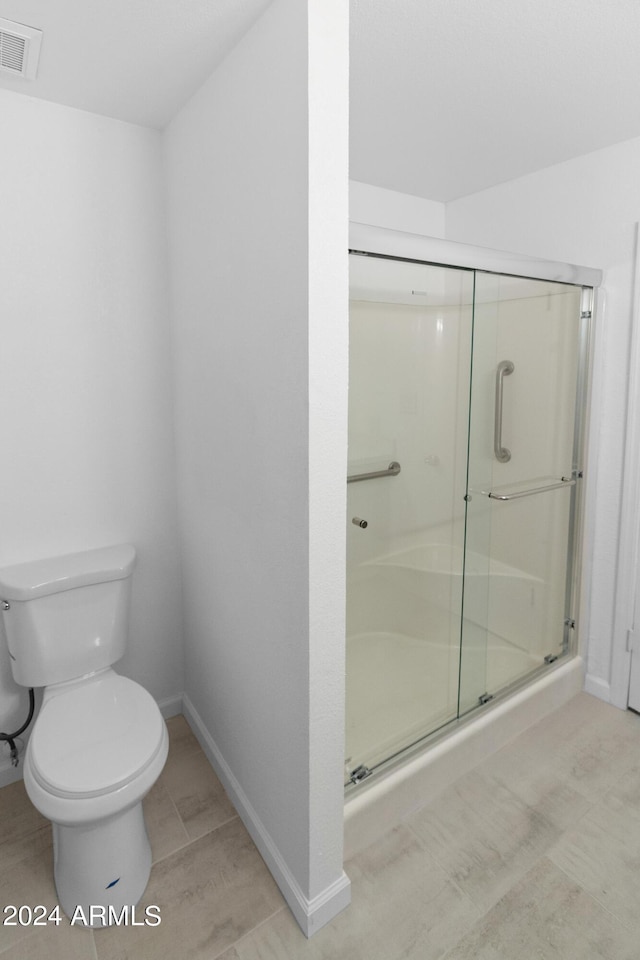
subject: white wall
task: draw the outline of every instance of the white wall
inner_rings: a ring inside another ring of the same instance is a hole
[[[605,303],[598,316],[599,327],[591,434],[598,440],[598,458],[590,457],[588,482],[595,485],[595,506],[587,680],[587,690],[625,707],[629,660],[625,650],[627,624],[619,611],[628,605],[623,594],[628,588],[628,557],[618,566],[632,290],[635,249],[634,221],[640,220],[640,138],[595,152],[447,204],[447,238],[602,268],[604,272]]]
[[[180,694],[183,686],[173,458],[173,427],[166,277],[166,238],[162,207],[160,137],[155,132],[13,93],[1,92],[2,146],[0,153],[0,288],[2,292],[0,402],[2,412],[2,437],[0,566],[129,540],[138,549],[129,648],[118,669],[144,684],[159,701]],[[0,729],[11,730],[20,725],[26,714],[26,696],[12,681],[5,641],[0,642]]]
[[[186,711],[304,930],[309,933],[348,902],[348,882],[342,871],[344,706],[344,479],[346,471],[347,235],[346,8],[339,0],[276,0],[172,122],[164,134],[169,203],[173,314],[175,326],[177,449],[185,611]]]
[[[440,238],[445,238],[445,204],[420,197],[416,197],[369,184],[351,180],[349,184],[349,216],[351,221],[412,233]]]

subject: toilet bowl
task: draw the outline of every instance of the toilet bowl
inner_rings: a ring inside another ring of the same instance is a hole
[[[167,727],[155,701],[142,686],[114,671],[111,666],[125,651],[129,583],[135,557],[133,546],[125,545],[0,569],[0,594],[14,679],[27,686],[44,686],[42,706],[33,728],[24,759],[24,783],[31,802],[52,823],[55,882],[61,908],[75,922],[102,925],[115,922],[124,907],[134,906],[142,896],[149,878],[152,858],[141,802],[161,773],[168,754]]]
[[[34,806],[52,823],[54,843],[54,876],[61,907],[70,918],[80,906],[84,917],[92,916],[91,906],[102,905],[118,908],[138,902],[148,882],[151,866],[151,853],[140,802],[157,779],[165,763],[168,750],[167,728],[154,700],[140,685],[107,669],[84,680],[45,689],[43,703],[27,748],[24,770],[25,787]]]

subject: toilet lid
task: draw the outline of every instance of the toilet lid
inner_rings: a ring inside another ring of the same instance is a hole
[[[103,676],[69,689],[44,702],[29,742],[30,762],[34,775],[45,789],[60,796],[87,797],[111,792],[125,785],[151,763],[162,746],[164,721],[156,703],[146,690],[131,680],[110,671]]]

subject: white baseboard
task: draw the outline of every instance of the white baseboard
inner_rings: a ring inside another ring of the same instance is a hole
[[[279,850],[245,794],[187,695],[183,699],[183,713],[216,773],[223,785],[303,932],[308,938],[350,904],[350,882],[344,871],[336,881],[314,898],[307,898],[282,857]]]
[[[585,678],[584,691],[608,703],[611,702],[611,695],[610,684],[606,681],[587,673]]]
[[[158,706],[165,720],[183,713],[183,693],[158,701]]]

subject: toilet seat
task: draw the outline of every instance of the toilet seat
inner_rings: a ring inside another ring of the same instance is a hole
[[[147,691],[134,682],[110,670],[45,700],[28,745],[31,772],[37,783],[51,795],[69,798],[91,798],[118,791],[143,773],[153,762],[166,742],[165,724],[156,702]]]

